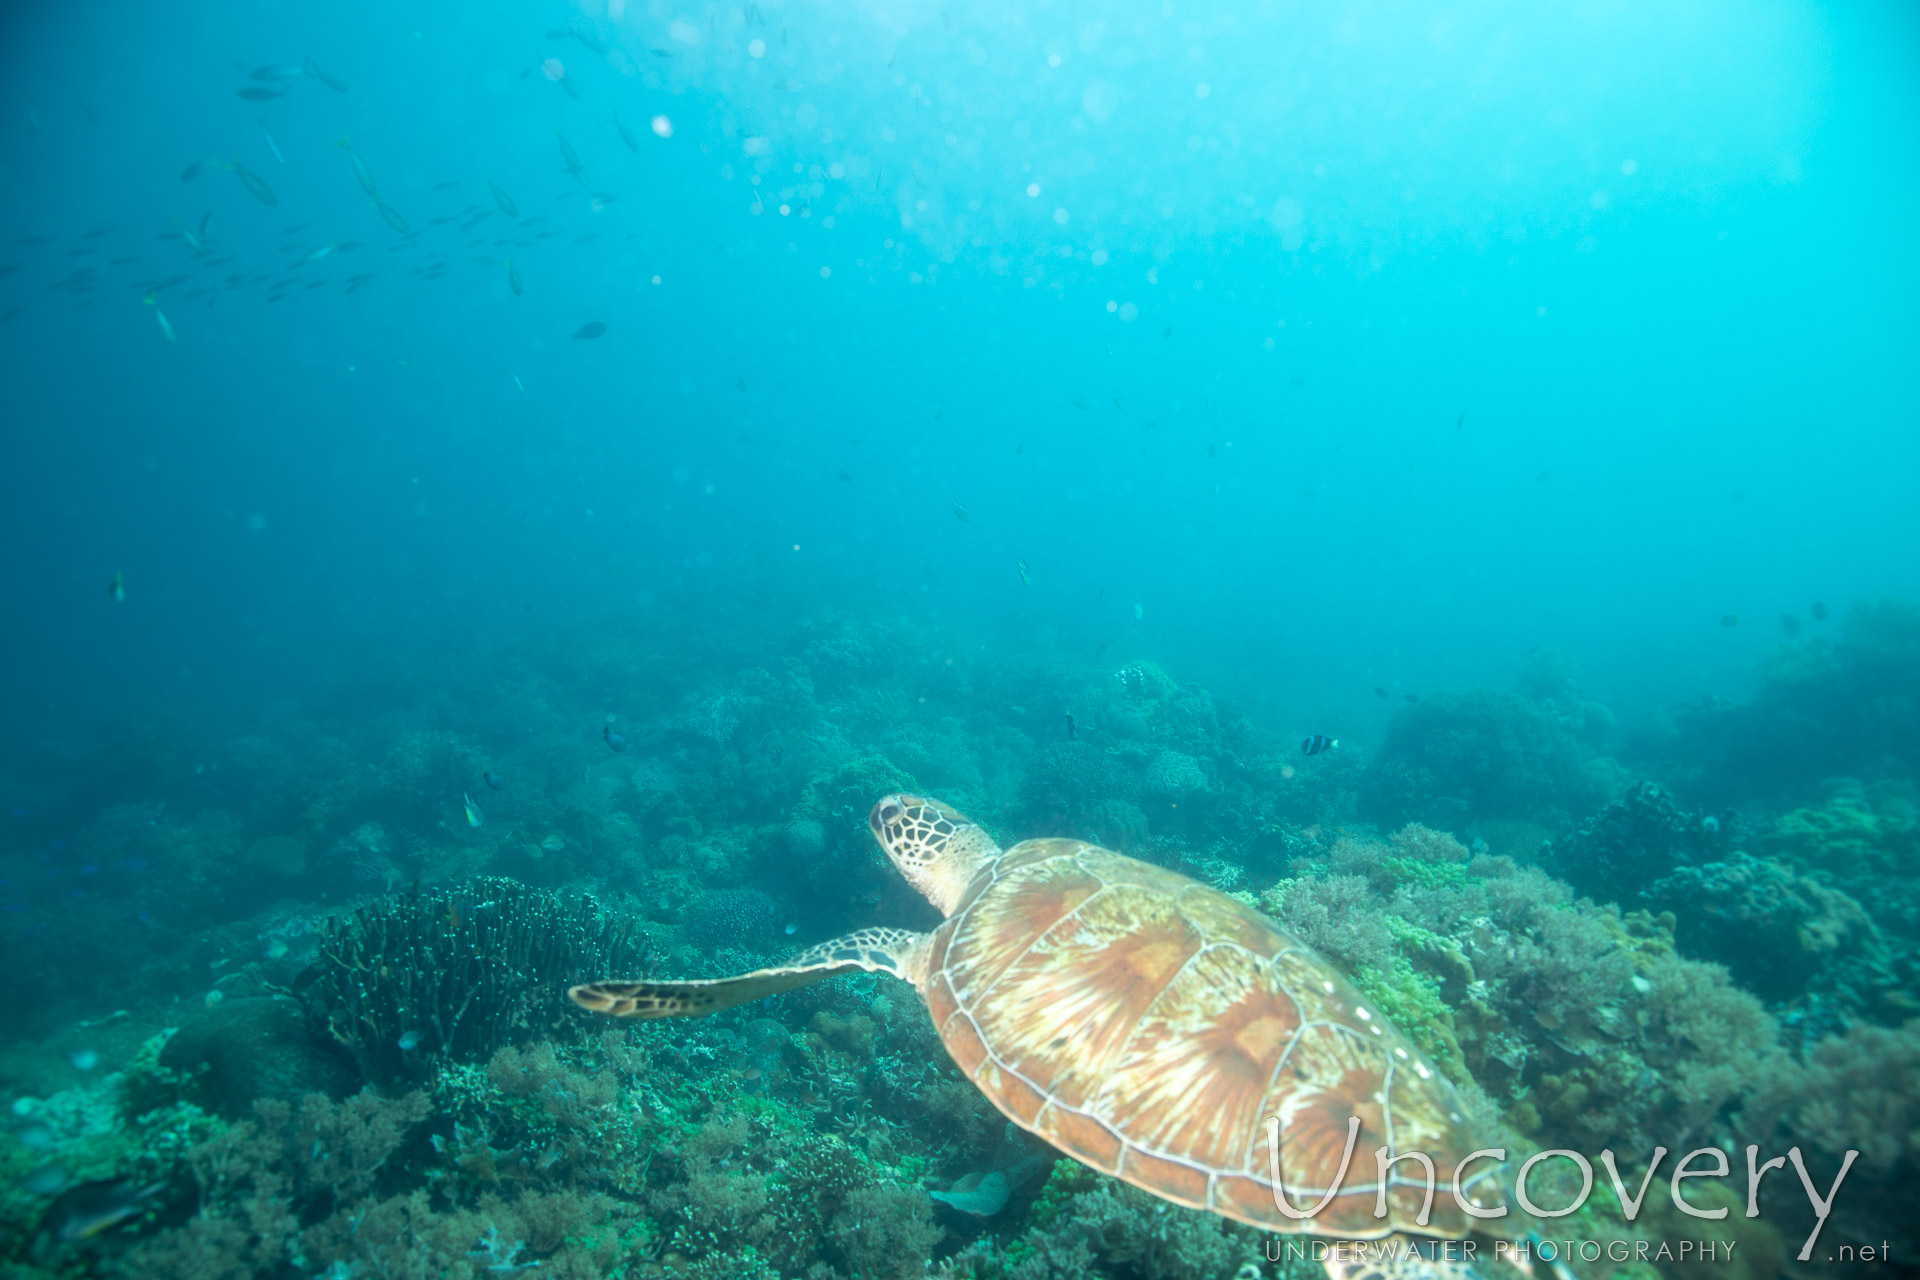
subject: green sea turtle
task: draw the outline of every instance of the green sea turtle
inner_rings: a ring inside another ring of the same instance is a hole
[[[1085,1164],[1168,1200],[1276,1231],[1393,1244],[1326,1262],[1335,1277],[1467,1270],[1408,1256],[1404,1245],[1463,1239],[1474,1224],[1458,1197],[1477,1207],[1498,1202],[1493,1157],[1469,1161],[1464,1104],[1426,1057],[1333,968],[1265,917],[1225,894],[1171,871],[1074,839],[1031,839],[1003,852],[981,827],[936,800],[892,794],[873,806],[869,826],[893,864],[947,919],[930,933],[872,927],[808,948],[783,965],[719,980],[596,982],[570,990],[578,1004],[616,1017],[699,1017],[839,974],[863,970],[891,974],[915,985],[955,1063],[1005,1116]]]

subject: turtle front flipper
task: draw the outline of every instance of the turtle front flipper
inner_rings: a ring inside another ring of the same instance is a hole
[[[704,1016],[841,974],[857,971],[882,972],[916,983],[924,963],[926,935],[898,928],[868,928],[806,948],[784,964],[733,977],[709,980],[598,982],[571,987],[568,995],[582,1007],[612,1016],[648,1019]]]

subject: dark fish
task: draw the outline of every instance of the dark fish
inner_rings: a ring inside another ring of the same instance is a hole
[[[836,473],[836,479],[842,483],[849,483],[853,480],[851,473],[845,470],[841,470]]]
[[[1302,745],[1303,754],[1310,756],[1317,755],[1337,747],[1338,741],[1324,735],[1316,734],[1304,739]]]
[[[496,791],[504,789],[506,782],[505,776],[489,770],[483,772],[483,780],[489,788]]]
[[[632,151],[636,152],[640,150],[636,140],[620,121],[616,120],[613,122],[619,135],[626,146]]]
[[[603,738],[610,749],[616,752],[624,752],[627,748],[627,740],[621,735],[613,731],[610,725],[603,726]]]
[[[514,201],[500,188],[489,179],[488,187],[495,202],[503,213],[510,218],[517,217],[517,207]]]
[[[575,340],[591,340],[600,338],[607,330],[607,326],[604,322],[592,321],[583,325],[570,336]]]
[[[1797,637],[1801,630],[1801,624],[1798,618],[1791,614],[1785,613],[1780,615],[1780,620],[1783,631],[1788,637]]]
[[[585,185],[584,170],[578,155],[565,138],[556,132],[556,140],[562,155],[565,170],[584,186]]]
[[[257,68],[249,75],[252,80],[263,82],[277,82],[289,74],[289,69],[277,67],[268,65]]]
[[[1735,614],[1729,614],[1721,616],[1720,623],[1725,628],[1736,627],[1740,621],[1739,615]]]
[[[93,1237],[140,1213],[148,1200],[165,1190],[165,1182],[142,1186],[136,1179],[91,1181],[71,1187],[54,1201],[42,1219],[41,1235],[63,1243],[72,1243]]]
[[[510,259],[507,264],[508,282],[513,295],[517,297],[522,295],[522,283],[516,268]]]
[[[1830,616],[1828,608],[1823,602],[1815,601],[1810,608],[1810,614],[1816,621],[1825,622]]]
[[[196,161],[185,167],[180,174],[180,181],[185,182],[190,182],[196,179],[202,171],[204,166],[203,162]]]
[[[256,86],[249,86],[238,91],[238,96],[250,101],[270,101],[286,95],[287,89],[272,90]]]
[[[1407,693],[1403,695],[1404,700],[1410,703],[1416,703],[1420,700],[1417,696],[1410,693]]]
[[[1463,429],[1466,415],[1464,411],[1461,411],[1456,421],[1456,430]]]
[[[302,70],[309,77],[338,92],[343,93],[347,92],[347,87],[345,83],[319,69],[311,57],[304,60]]]
[[[1389,693],[1385,688],[1375,686],[1374,691],[1378,697],[1385,699],[1389,697]]]
[[[392,228],[403,235],[409,232],[410,228],[403,216],[383,201],[376,200],[375,202],[382,217]]]
[[[1065,715],[1068,737],[1070,741],[1077,740],[1077,724],[1074,717],[1070,712]]]
[[[970,511],[964,504],[957,501],[952,504],[951,509],[953,514],[959,521],[964,523],[970,521]]]
[[[261,202],[270,206],[277,205],[277,196],[265,181],[248,169],[240,161],[234,160],[229,167],[250,194]]]

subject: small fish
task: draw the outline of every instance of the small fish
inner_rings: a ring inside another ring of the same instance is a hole
[[[566,171],[584,186],[585,182],[583,167],[577,154],[564,137],[556,132],[556,140],[562,155]]]
[[[319,260],[329,255],[335,250],[336,246],[332,244],[326,244],[311,250],[304,254],[295,265],[306,265]]]
[[[627,741],[623,736],[612,730],[611,725],[604,725],[603,730],[603,738],[609,748],[615,752],[625,752],[627,748]]]
[[[256,116],[256,122],[260,124],[263,136],[272,155],[279,164],[285,165],[285,158],[272,134],[266,127],[263,120]]]
[[[153,307],[157,323],[165,339],[171,344],[177,345],[177,339],[173,328],[164,313],[157,305],[155,293],[149,293],[144,300],[146,304]]]
[[[285,68],[268,65],[257,68],[250,74],[250,78],[256,81],[272,83],[277,82],[292,75],[299,74],[299,68]]]
[[[234,160],[227,166],[243,184],[247,191],[262,203],[271,206],[277,205],[277,196],[264,180],[247,168],[239,160]]]
[[[956,501],[951,504],[952,513],[961,523],[970,522],[970,511],[963,503]]]
[[[1416,703],[1420,700],[1416,695],[1409,693],[1402,694],[1404,700],[1409,703]]]
[[[632,151],[637,153],[640,149],[636,140],[620,121],[616,119],[612,122],[624,144]]]
[[[1027,563],[1022,559],[1016,558],[1016,568],[1023,585],[1026,586],[1030,585],[1030,578],[1029,569]]]
[[[181,182],[192,182],[200,175],[204,167],[204,162],[197,161],[189,164],[181,171],[180,178]]]
[[[70,1188],[56,1199],[42,1219],[41,1234],[63,1243],[71,1243],[93,1237],[139,1214],[147,1201],[165,1189],[165,1182],[141,1186],[136,1179],[91,1181]]]
[[[573,340],[593,340],[603,336],[607,329],[605,322],[593,321],[583,325],[571,335]]]
[[[418,1030],[408,1030],[398,1038],[397,1045],[403,1053],[409,1053],[418,1048],[425,1038],[424,1033]]]
[[[465,816],[471,828],[477,829],[483,826],[485,822],[485,815],[468,794],[463,794]]]
[[[1142,621],[1144,616],[1144,611],[1142,603],[1136,602],[1133,608],[1134,617],[1136,621]]]
[[[1321,734],[1315,734],[1304,739],[1302,743],[1303,754],[1310,756],[1321,754],[1338,746],[1338,741]]]
[[[1460,411],[1456,421],[1456,430],[1463,429],[1466,415],[1464,411]]]
[[[1068,737],[1069,741],[1077,740],[1077,724],[1075,718],[1071,713],[1067,713],[1065,717]]]
[[[249,101],[263,102],[281,98],[287,93],[287,89],[272,90],[256,86],[250,86],[238,90],[238,96]]]
[[[124,603],[125,595],[123,573],[117,570],[110,583],[110,598],[115,604]]]
[[[208,249],[207,228],[211,215],[211,211],[207,211],[203,216],[196,230],[189,231],[183,227],[180,232],[181,236],[195,253],[203,253]]]
[[[556,833],[544,838],[540,843],[540,849],[549,852],[556,852],[565,848],[565,842],[562,836]]]
[[[1784,633],[1789,637],[1797,637],[1801,630],[1801,623],[1797,617],[1788,613],[1782,613],[1779,618]]]
[[[501,188],[489,180],[487,185],[495,202],[502,212],[511,218],[517,217],[517,205]]]
[[[347,92],[347,84],[321,70],[316,64],[312,58],[306,58],[303,63],[301,70],[310,78],[337,92],[343,93]]]
[[[1815,601],[1811,606],[1809,612],[1816,621],[1823,622],[1829,619],[1830,614],[1827,606],[1822,601]]]
[[[517,389],[524,393],[525,388],[517,373],[511,375]]]
[[[375,203],[383,219],[395,230],[403,235],[410,233],[410,226],[399,212],[384,202],[376,199]]]
[[[353,147],[349,137],[344,137],[338,141],[337,145],[348,152],[356,177],[364,192],[376,201],[380,198],[376,183],[365,161]]]
[[[1375,686],[1374,691],[1379,698],[1384,699],[1389,697],[1388,690],[1383,687]]]
[[[1728,614],[1722,616],[1719,623],[1725,628],[1732,628],[1738,626],[1741,618],[1736,614]]]
[[[99,1065],[100,1055],[92,1049],[82,1048],[71,1051],[68,1055],[68,1060],[75,1070],[82,1072],[89,1072]]]
[[[506,779],[503,775],[490,771],[483,771],[483,781],[491,790],[500,791],[506,786]]]
[[[522,296],[523,289],[520,276],[513,261],[509,258],[507,265],[508,282],[513,295],[517,297]]]

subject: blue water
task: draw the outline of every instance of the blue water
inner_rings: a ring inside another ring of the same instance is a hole
[[[1678,793],[1683,816],[1872,903],[1859,874],[1911,887],[1912,866],[1792,848],[1791,814],[1857,796],[1910,859],[1920,553],[1920,423],[1911,368],[1920,344],[1920,19],[1902,3],[1246,4],[584,0],[578,5],[229,3],[10,7],[0,21],[0,336],[6,399],[0,436],[0,942],[34,977],[3,1005],[37,1036],[121,1001],[116,973],[167,956],[134,1021],[173,1026],[269,911],[319,913],[383,887],[347,863],[391,854],[388,886],[488,872],[621,897],[670,934],[700,895],[763,888],[797,942],[879,914],[921,928],[876,860],[843,903],[766,860],[846,761],[882,756],[1020,836],[1085,809],[1038,802],[1034,759],[1070,733],[1142,777],[1170,744],[1221,793],[1257,763],[1252,738],[1128,747],[1111,677],[1151,662],[1270,746],[1325,733],[1345,754],[1243,783],[1217,821],[1134,807],[1162,862],[1181,841],[1264,886],[1302,870],[1246,833],[1323,854],[1338,830],[1448,824],[1464,849],[1565,837],[1642,783]],[[1369,810],[1362,776],[1419,708],[1546,670],[1541,706],[1605,705],[1579,739],[1599,791],[1496,813],[1483,792],[1434,774],[1420,800]],[[662,889],[621,862],[544,861],[508,847],[584,811],[629,824],[655,871],[704,837],[723,850]],[[1906,1017],[1849,977],[1766,1001],[1787,1044]],[[230,859],[268,836],[303,841],[311,861],[288,877]],[[742,739],[687,744],[689,707],[746,707]],[[1655,888],[1586,882],[1547,852],[1539,865],[1626,910],[1661,907]],[[453,857],[468,791],[494,816],[485,856]],[[1683,706],[1736,709],[1696,739],[1643,731]],[[451,761],[405,775],[400,744],[439,734]],[[1888,954],[1920,955],[1920,925],[1885,915]],[[680,780],[673,819],[638,774],[656,766]],[[1838,646],[1845,675],[1807,686],[1792,677]],[[62,1079],[7,1068],[8,1089],[51,1093]],[[157,852],[121,830],[199,832]],[[607,755],[604,723],[634,738],[630,758]],[[801,1036],[813,1007],[771,1011]],[[523,790],[481,791],[483,764]]]
[[[944,619],[1001,646],[1143,644],[1281,717],[1366,711],[1366,685],[1504,678],[1535,644],[1571,653],[1590,681],[1630,707],[1740,688],[1786,612],[1916,587],[1913,406],[1900,355],[1915,348],[1913,19],[1898,6],[1584,7],[1546,22],[1519,4],[1412,13],[978,7],[647,9],[595,6],[121,8],[103,25],[54,9],[9,16],[4,281],[10,405],[0,514],[10,558],[3,693],[11,750],[39,752],[144,706],[198,715],[292,693],[364,662],[418,664],[443,648],[517,636],[531,618],[581,627],[724,599],[776,618],[812,601]],[[413,234],[394,233],[356,183],[346,136]],[[307,58],[348,87],[247,78]],[[209,217],[210,265],[166,233]],[[217,164],[237,159],[273,187],[268,208]],[[140,284],[178,277],[157,295],[179,341],[164,340]],[[542,223],[510,232],[487,181]],[[348,240],[362,247],[292,268],[306,251]],[[565,173],[556,133],[581,157],[584,185]],[[47,288],[90,268],[91,293]],[[288,91],[264,104],[236,97],[248,85]],[[495,212],[470,233],[437,219]]]

